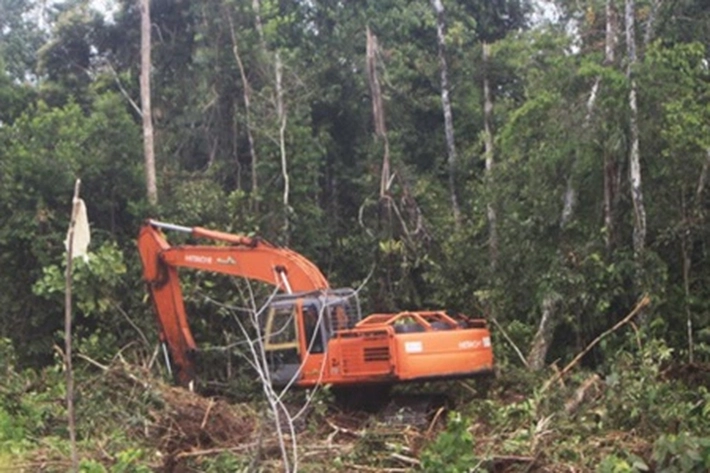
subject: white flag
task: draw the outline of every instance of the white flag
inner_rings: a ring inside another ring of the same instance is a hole
[[[71,257],[72,259],[79,256],[83,257],[84,261],[88,263],[88,246],[90,242],[90,232],[86,206],[82,199],[75,199],[74,203],[75,221],[73,233],[72,252]],[[69,231],[64,244],[68,252],[69,249]]]

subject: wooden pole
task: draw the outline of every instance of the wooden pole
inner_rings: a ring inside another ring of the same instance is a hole
[[[73,259],[72,256],[73,249],[74,229],[80,206],[79,202],[80,179],[77,179],[75,185],[72,211],[68,233],[67,252],[67,260],[65,278],[65,347],[64,358],[66,378],[66,396],[68,420],[68,427],[70,439],[71,453],[72,471],[78,472],[79,466],[76,439],[76,432],[74,408],[74,393],[72,363],[72,266]]]

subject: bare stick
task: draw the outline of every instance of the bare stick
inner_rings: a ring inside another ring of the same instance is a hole
[[[545,392],[550,386],[552,384],[563,377],[595,346],[603,339],[623,326],[631,321],[645,307],[650,303],[650,299],[648,295],[644,295],[630,313],[612,327],[604,332],[596,338],[569,363],[560,371],[547,381],[543,387],[541,392]]]
[[[177,459],[188,457],[193,457],[210,455],[223,453],[226,452],[233,452],[247,450],[253,448],[257,446],[256,442],[251,442],[253,443],[243,444],[238,446],[225,448],[216,448],[203,450],[185,451],[179,453],[174,457]]]
[[[130,317],[120,305],[116,303],[114,307],[127,321],[138,333],[147,348],[149,348],[150,344],[146,336],[142,330],[138,326]]]
[[[595,373],[584,381],[576,391],[572,397],[565,402],[565,412],[569,415],[573,414],[585,400],[588,392],[591,388],[597,386],[601,379],[599,375]]]
[[[508,335],[507,333],[499,323],[495,317],[491,317],[490,319],[494,324],[500,331],[506,340],[512,347],[526,368],[529,368],[529,365],[526,359],[520,350]]]
[[[72,203],[73,205],[68,234],[67,253],[67,260],[65,278],[65,348],[64,359],[66,374],[66,396],[69,434],[70,438],[72,471],[77,472],[79,467],[76,439],[76,430],[73,398],[74,394],[72,363],[72,340],[71,336],[72,324],[72,264],[73,260],[72,255],[73,249],[74,229],[77,217],[80,207],[79,201],[80,179],[76,179]]]
[[[83,359],[94,366],[95,366],[104,371],[108,371],[110,369],[109,366],[102,364],[95,360],[87,356],[80,353],[79,354],[78,352],[77,357]]]
[[[426,436],[428,437],[431,433],[432,432],[434,427],[441,416],[446,409],[443,406],[438,409],[433,418],[428,429],[427,428]]]
[[[394,452],[390,454],[390,456],[395,459],[405,463],[407,463],[411,465],[418,466],[420,465],[420,461],[415,458],[410,457]]]
[[[209,415],[210,412],[212,408],[215,404],[215,401],[211,398],[210,401],[204,415],[200,428],[203,429],[205,428]]]

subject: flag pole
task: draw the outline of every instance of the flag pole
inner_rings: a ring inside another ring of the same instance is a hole
[[[66,380],[66,397],[68,420],[68,427],[70,439],[72,471],[78,472],[79,466],[76,439],[76,432],[74,406],[74,385],[72,366],[72,273],[74,229],[80,206],[79,193],[81,180],[77,179],[75,185],[72,203],[72,211],[68,233],[66,270],[65,277],[65,346],[64,357]]]

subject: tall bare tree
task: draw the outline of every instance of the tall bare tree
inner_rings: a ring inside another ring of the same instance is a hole
[[[390,156],[389,143],[385,125],[384,110],[382,95],[377,69],[377,53],[379,48],[376,36],[373,34],[368,26],[366,32],[367,41],[366,54],[366,59],[368,82],[372,98],[371,102],[372,106],[375,135],[378,140],[382,140],[384,148],[380,182],[380,199],[385,199],[390,185]]]
[[[634,251],[637,258],[641,256],[645,248],[646,232],[646,215],[642,187],[642,179],[640,159],[637,94],[637,86],[634,74],[637,61],[635,30],[635,0],[625,0],[625,27],[627,47],[627,66],[626,73],[629,80],[629,121],[630,139],[629,162],[629,177],[634,214],[633,245]]]
[[[251,201],[252,209],[258,212],[258,200],[256,197],[258,191],[259,185],[257,170],[258,160],[253,132],[251,105],[251,88],[239,50],[236,34],[231,14],[228,10],[224,10],[230,26],[230,32],[232,43],[232,51],[239,70],[242,84],[242,95],[245,109],[244,111],[246,131],[251,163],[251,194],[253,197]]]
[[[154,146],[154,135],[152,117],[150,73],[151,73],[151,25],[149,0],[140,0],[141,32],[141,70],[140,77],[141,111],[143,127],[145,172],[146,182],[147,198],[150,204],[155,205],[158,201]]]
[[[443,4],[441,0],[432,0],[432,5],[435,11],[437,19],[437,34],[438,52],[440,68],[441,92],[441,99],[444,117],[446,142],[448,158],[448,175],[450,196],[456,229],[459,229],[461,225],[461,214],[456,191],[455,180],[457,161],[457,155],[455,141],[452,112],[449,94],[449,90],[448,67],[446,57],[446,31],[445,12]]]
[[[614,240],[615,230],[615,204],[618,199],[619,189],[621,181],[620,168],[617,164],[616,160],[608,153],[604,153],[603,162],[603,174],[604,190],[603,197],[605,240],[606,247],[610,249]],[[613,5],[613,0],[607,0],[605,8],[606,14],[605,55],[604,65],[608,67],[614,63],[615,57],[615,52],[618,36],[618,21],[616,11]],[[599,83],[600,79],[598,76],[595,85]],[[596,93],[590,99],[596,97]]]
[[[494,157],[493,138],[492,125],[493,103],[490,88],[488,70],[488,66],[490,58],[490,45],[484,42],[482,46],[482,54],[484,71],[483,76],[484,117],[485,168],[489,185],[493,183]],[[493,269],[497,266],[498,250],[497,215],[495,206],[491,198],[487,204],[487,215],[489,227],[489,251],[491,268]]]
[[[282,77],[283,68],[280,54],[277,50],[275,54],[275,63],[276,101],[277,115],[279,126],[279,146],[281,161],[282,176],[284,183],[282,201],[284,212],[283,234],[285,239],[285,244],[289,243],[289,234],[290,204],[289,200],[290,192],[290,182],[288,170],[288,162],[286,150],[286,141],[285,136],[287,121],[287,115],[284,107]]]
[[[382,167],[380,171],[380,193],[379,198],[380,212],[380,224],[386,224],[389,231],[393,230],[391,224],[394,220],[400,224],[402,233],[399,235],[405,238],[411,243],[415,240],[421,238],[426,240],[430,238],[423,216],[408,180],[405,168],[395,160],[391,161],[389,140],[387,133],[387,122],[385,118],[385,108],[378,68],[378,61],[380,57],[380,49],[377,37],[367,26],[367,47],[366,52],[367,79],[372,99],[372,119],[374,123],[376,141],[381,141],[384,149],[382,159]],[[396,181],[400,199],[395,199],[391,188]]]

